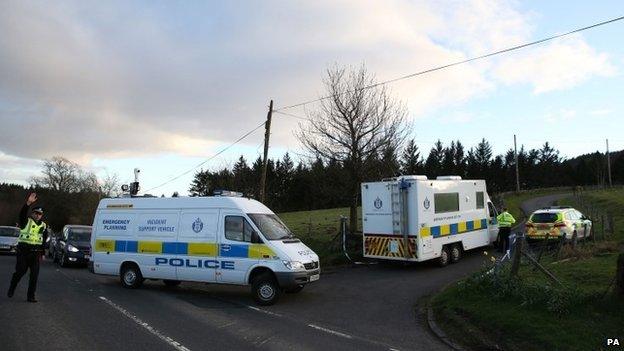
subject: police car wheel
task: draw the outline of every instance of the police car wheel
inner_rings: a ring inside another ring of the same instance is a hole
[[[279,298],[280,290],[279,286],[273,277],[267,274],[263,274],[256,278],[252,284],[252,292],[254,296],[255,301],[260,305],[273,305]]]
[[[449,250],[447,246],[444,246],[441,251],[440,257],[439,257],[437,261],[439,266],[442,267],[444,267],[448,265],[450,260],[450,254]]]
[[[139,268],[134,265],[126,265],[122,270],[120,275],[120,279],[123,287],[133,289],[140,287],[143,281],[143,278]]]
[[[450,263],[458,263],[461,258],[461,253],[462,255],[461,248],[459,245],[456,244],[452,246],[450,252]]]
[[[174,287],[180,285],[181,281],[177,280],[163,280],[163,283],[168,287]]]
[[[286,289],[285,290],[286,293],[290,293],[291,294],[300,292],[304,287],[305,285],[302,284],[292,288]]]

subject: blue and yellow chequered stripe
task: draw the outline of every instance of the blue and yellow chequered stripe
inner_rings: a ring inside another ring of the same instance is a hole
[[[438,226],[430,227],[422,227],[420,230],[420,237],[432,236],[435,238],[444,236],[460,234],[477,230],[486,229],[487,227],[487,219],[479,219],[475,220],[467,221],[462,222],[442,225]]]
[[[135,241],[117,240],[97,239],[95,243],[95,252],[120,252],[150,254],[169,254],[176,255],[225,257],[236,258],[247,258],[264,259],[276,257],[274,252],[265,244],[226,244],[204,243],[171,242],[149,241]]]

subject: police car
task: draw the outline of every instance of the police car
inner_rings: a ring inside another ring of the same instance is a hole
[[[548,234],[548,239],[572,239],[576,233],[577,240],[591,237],[592,221],[590,220],[580,212],[573,208],[564,206],[553,206],[540,209],[532,213],[525,225],[527,238],[530,239],[545,239]]]
[[[320,269],[318,256],[295,236],[291,232],[275,213],[258,201],[241,197],[234,193],[221,193],[233,196],[156,198],[134,197],[104,199],[99,203],[94,220],[91,242],[92,260],[90,268],[94,273],[119,276],[123,286],[127,288],[138,288],[145,278],[163,280],[166,285],[176,285],[183,281],[189,281],[243,285],[250,285],[255,300],[262,305],[270,305],[277,301],[282,291],[297,293],[307,284],[319,279]]]

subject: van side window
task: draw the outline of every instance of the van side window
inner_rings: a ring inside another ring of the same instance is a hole
[[[488,213],[490,218],[495,218],[497,217],[497,213],[496,209],[492,203],[490,202],[488,202]]]
[[[435,193],[434,196],[434,201],[435,213],[455,212],[459,211],[459,193]]]
[[[481,209],[484,208],[484,192],[476,192],[476,207],[477,209]]]
[[[225,237],[230,240],[237,241],[247,242],[251,242],[251,240],[253,229],[243,216],[225,216]]]

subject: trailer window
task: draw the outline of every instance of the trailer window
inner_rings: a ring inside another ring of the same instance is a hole
[[[484,208],[484,192],[476,192],[476,207],[477,209],[481,209]]]
[[[438,193],[434,195],[435,209],[435,213],[455,212],[459,211],[459,193]]]
[[[253,230],[249,223],[245,219],[244,217],[238,216],[225,216],[225,237],[230,240],[237,241],[251,242],[252,234]]]

